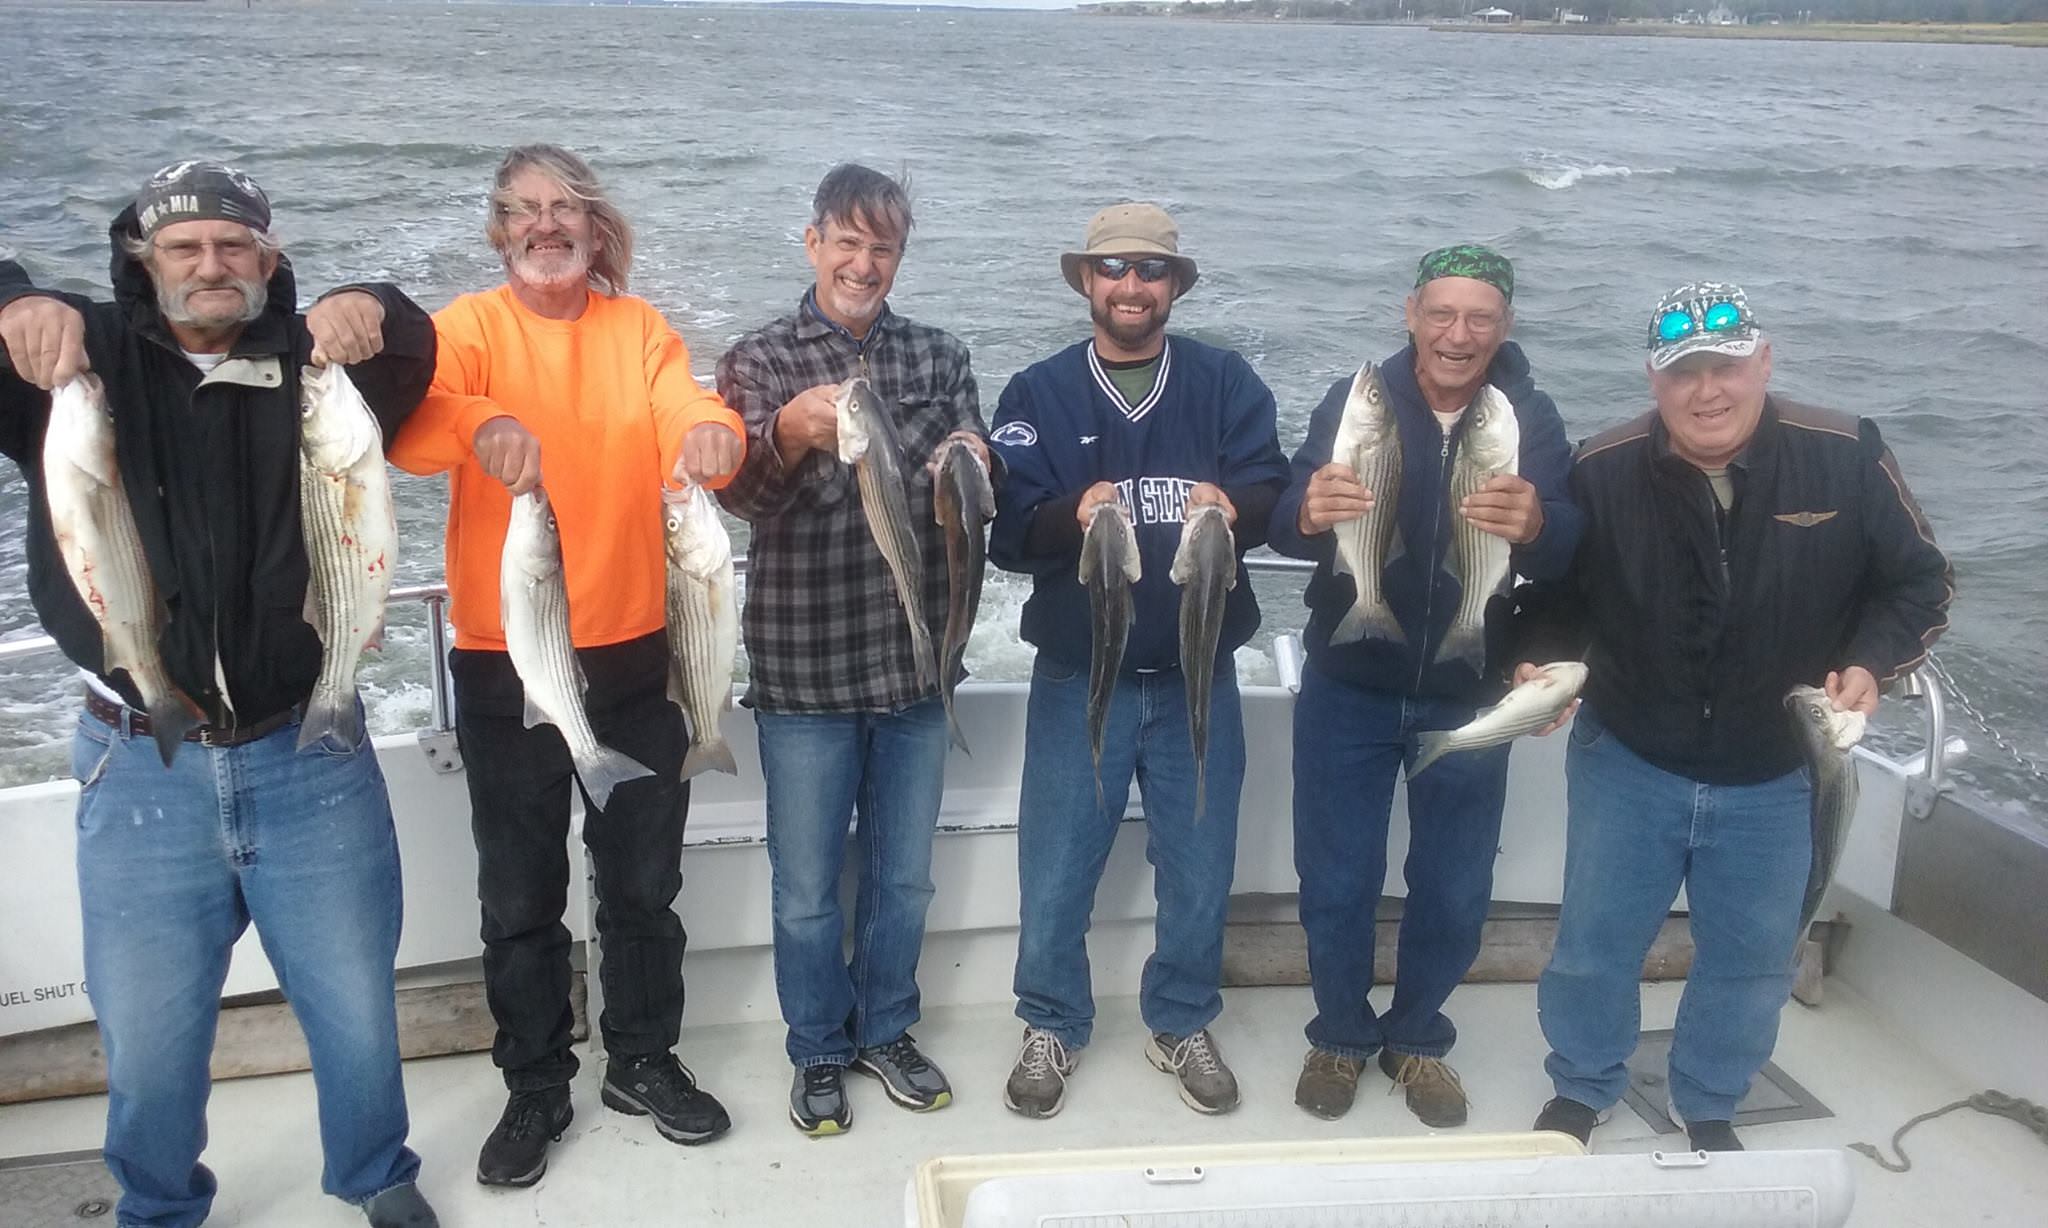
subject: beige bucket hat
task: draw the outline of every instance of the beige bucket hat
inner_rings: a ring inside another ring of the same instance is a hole
[[[1087,260],[1098,255],[1137,258],[1156,256],[1167,258],[1175,268],[1176,280],[1175,298],[1187,292],[1199,278],[1196,262],[1178,252],[1178,227],[1169,214],[1156,204],[1140,202],[1109,206],[1095,214],[1087,225],[1083,250],[1062,253],[1061,268],[1067,282],[1077,293],[1086,293],[1081,273]]]

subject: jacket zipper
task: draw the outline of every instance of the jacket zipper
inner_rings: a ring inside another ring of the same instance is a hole
[[[1727,521],[1732,515],[1732,507],[1724,510],[1720,507],[1718,497],[1708,479],[1708,508],[1714,529],[1722,589],[1719,595],[1722,627],[1716,629],[1725,631],[1726,614],[1732,598],[1732,586],[1727,539]],[[1713,715],[1713,701],[1710,693],[1702,702],[1702,723],[1710,723]]]
[[[1429,660],[1429,631],[1433,614],[1433,594],[1437,582],[1436,549],[1440,537],[1443,509],[1448,493],[1445,479],[1452,440],[1451,433],[1446,433],[1443,438],[1439,459],[1439,470],[1435,485],[1435,508],[1429,550],[1430,568],[1426,577],[1424,618],[1422,623],[1421,642],[1416,674],[1415,689],[1420,692]]]

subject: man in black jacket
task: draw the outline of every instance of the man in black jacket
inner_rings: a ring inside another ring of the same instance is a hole
[[[252,921],[306,1036],[317,1090],[327,1192],[363,1208],[373,1226],[419,1228],[437,1223],[416,1185],[397,1043],[393,971],[402,909],[398,854],[385,786],[371,745],[295,747],[300,714],[320,668],[321,644],[303,616],[309,571],[298,506],[301,365],[344,364],[389,438],[425,392],[435,367],[431,319],[391,285],[343,287],[299,315],[292,271],[269,232],[270,204],[260,188],[233,167],[187,160],[161,169],[112,224],[114,303],[37,290],[12,261],[0,264],[0,449],[20,466],[31,493],[27,530],[30,594],[43,625],[90,677],[73,747],[86,978],[108,1061],[109,1108],[104,1158],[122,1188],[120,1223],[187,1228],[206,1219],[217,1185],[202,1163],[210,1053],[231,946]],[[126,671],[108,676],[100,629],[65,569],[53,537],[41,456],[52,390],[87,368],[102,381],[113,420],[118,471],[163,610],[158,640],[167,672],[201,721],[166,767]]]
[[[1874,422],[1769,396],[1771,351],[1740,288],[1704,282],[1673,291],[1649,321],[1649,378],[1657,410],[1581,446],[1569,486],[1588,523],[1572,572],[1560,583],[1525,592],[1524,678],[1537,662],[1586,654],[1590,674],[1567,752],[1568,846],[1557,948],[1538,988],[1555,1096],[1535,1123],[1583,1140],[1625,1089],[1638,1024],[1640,963],[1682,884],[1687,889],[1696,954],[1676,1019],[1669,1074],[1670,1099],[1697,1150],[1740,1149],[1730,1122],[1755,1073],[1770,1056],[1787,994],[1811,856],[1810,785],[1785,695],[1794,684],[1822,684],[1837,710],[1874,713],[1882,685],[1917,666],[1945,627],[1953,576]]]

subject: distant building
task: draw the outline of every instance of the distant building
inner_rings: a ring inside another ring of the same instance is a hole
[[[1557,24],[1582,24],[1590,22],[1588,16],[1575,12],[1568,8],[1558,8],[1556,12],[1555,20]]]
[[[1496,7],[1479,10],[1472,14],[1473,18],[1485,24],[1510,24],[1517,20],[1516,14],[1508,10]]]

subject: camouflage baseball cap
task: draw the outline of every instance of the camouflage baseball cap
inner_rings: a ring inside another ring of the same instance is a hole
[[[1712,353],[1744,358],[1754,353],[1763,335],[1742,288],[1729,283],[1701,282],[1685,285],[1664,296],[1650,317],[1647,332],[1650,368],[1660,372],[1690,354]]]

